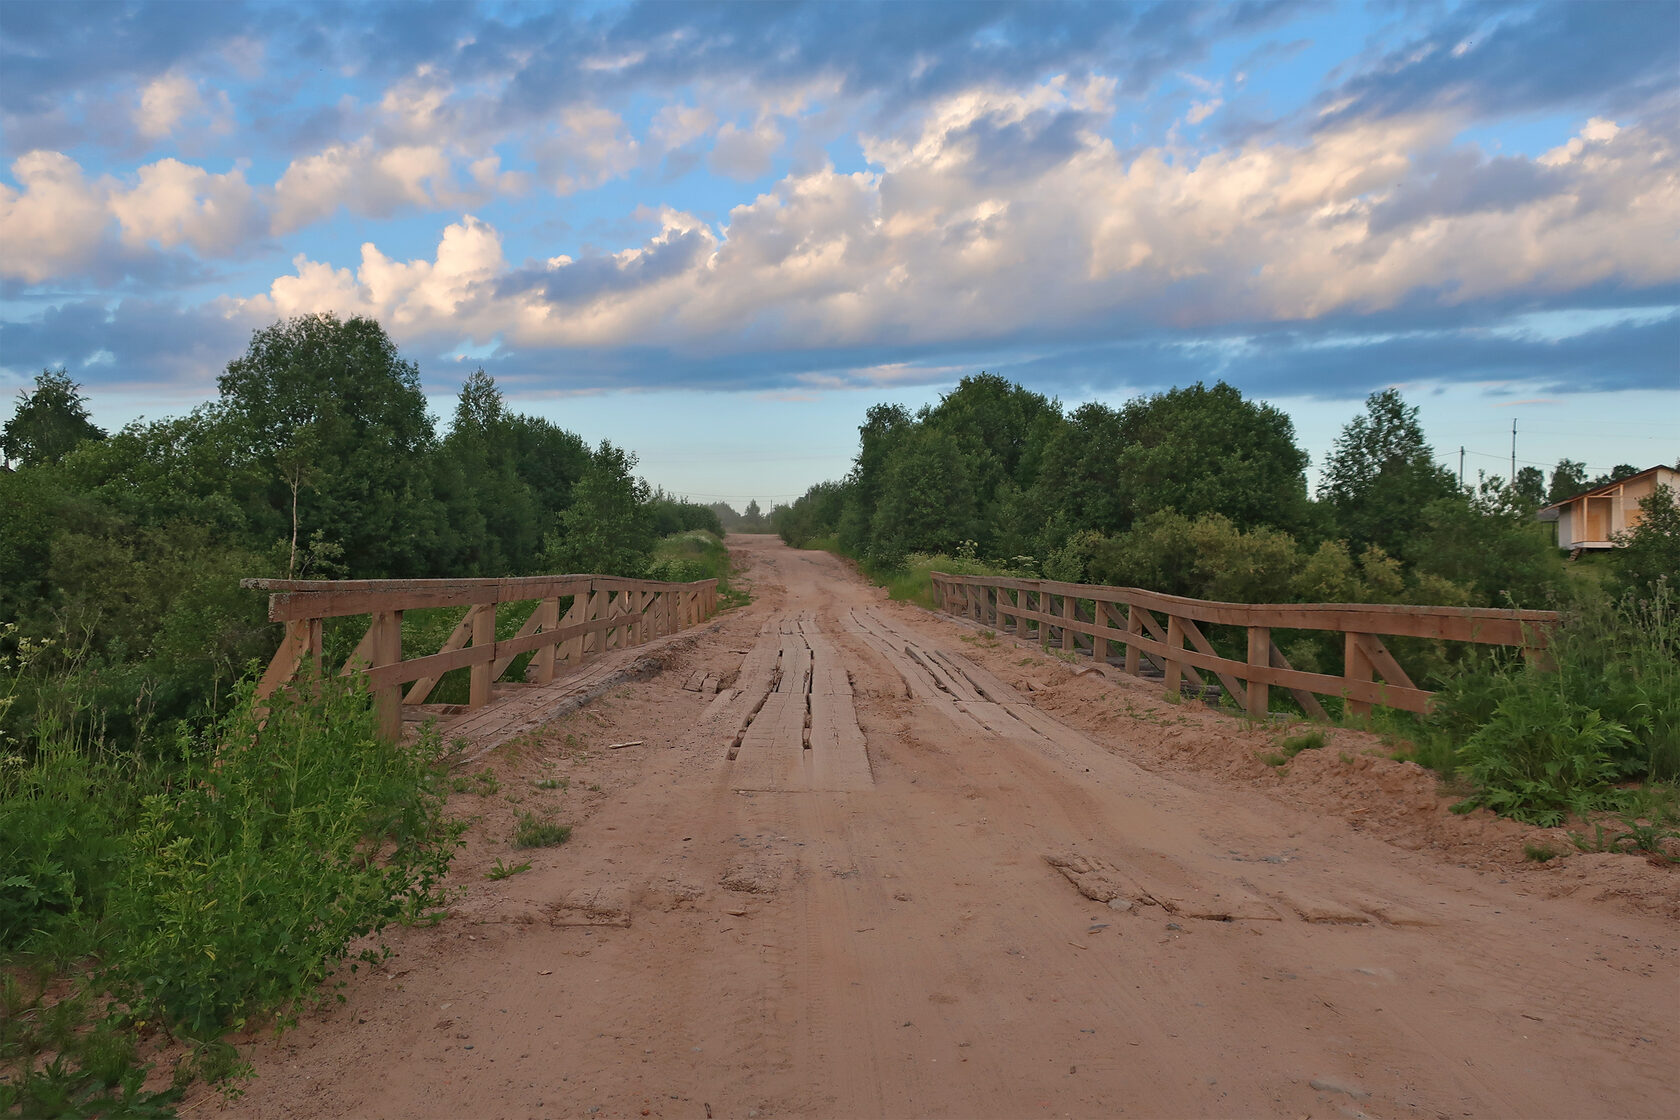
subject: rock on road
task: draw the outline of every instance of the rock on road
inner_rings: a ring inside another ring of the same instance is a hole
[[[755,601],[703,628],[666,668],[496,757],[502,792],[455,799],[481,819],[454,875],[462,896],[440,926],[392,931],[393,958],[350,979],[344,1004],[324,1006],[282,1039],[258,1034],[247,1049],[259,1073],[231,1115],[420,1117],[1655,1116],[1680,1116],[1680,968],[1673,921],[1578,898],[1549,899],[1430,851],[1410,852],[1248,786],[1142,767],[1134,760],[1162,730],[1161,706],[1064,725],[1032,702],[1030,686],[1068,668],[979,631],[884,599],[828,554],[796,552],[770,538],[738,537]],[[536,806],[541,774],[567,776],[553,803],[578,828],[567,846],[517,853],[503,843],[512,812]],[[499,882],[483,877],[495,858],[534,866]],[[683,689],[702,670],[723,686],[715,695]]]

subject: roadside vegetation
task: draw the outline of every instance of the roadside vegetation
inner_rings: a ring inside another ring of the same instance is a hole
[[[1680,588],[1680,511],[1663,488],[1643,505],[1643,521],[1613,554],[1567,561],[1535,514],[1544,505],[1638,471],[1630,464],[1591,480],[1579,462],[1562,460],[1550,475],[1526,465],[1514,481],[1492,476],[1467,487],[1437,464],[1412,407],[1393,389],[1373,394],[1327,455],[1317,495],[1308,496],[1304,472],[1308,462],[1287,416],[1223,383],[1180,388],[1113,407],[1095,402],[1072,410],[996,375],[981,374],[916,414],[888,404],[869,409],[852,471],[771,512],[778,532],[791,545],[826,549],[851,557],[893,596],[931,606],[931,571],[1133,586],[1194,598],[1249,603],[1338,602],[1556,609],[1564,620],[1547,659],[1528,662],[1517,653],[1414,639],[1391,639],[1390,648],[1420,686],[1442,694],[1431,717],[1379,712],[1374,726],[1396,739],[1398,754],[1430,767],[1464,795],[1462,809],[1483,807],[1539,826],[1581,820],[1578,845],[1637,851],[1680,838]],[[1335,636],[1280,632],[1278,642],[1297,669],[1335,672],[1343,654]],[[1209,627],[1209,639],[1239,655],[1240,636]],[[1276,710],[1296,711],[1286,689],[1272,690]]]
[[[482,370],[467,377],[445,433],[427,413],[418,373],[373,320],[296,318],[258,332],[220,378],[218,399],[188,414],[103,432],[90,421],[85,397],[63,371],[42,371],[0,431],[0,1112],[8,1115],[169,1115],[181,1088],[202,1078],[236,1094],[246,1071],[226,1034],[260,1025],[280,1029],[380,951],[377,935],[392,923],[436,921],[440,885],[459,835],[442,810],[453,787],[436,735],[395,750],[377,741],[367,694],[346,678],[311,681],[255,710],[250,683],[279,641],[261,595],[240,589],[240,578],[452,577],[584,572],[679,580],[720,577],[725,604],[738,601],[716,511],[651,489],[634,474],[636,456],[605,441],[596,447],[542,418],[515,414]],[[447,609],[406,612],[404,646],[437,648],[463,612]],[[334,665],[361,636],[354,620],[329,620],[323,642]],[[564,824],[533,819],[522,842],[560,843]],[[465,701],[465,672],[442,678],[430,699]],[[499,634],[510,637],[529,614],[514,606],[498,614]]]

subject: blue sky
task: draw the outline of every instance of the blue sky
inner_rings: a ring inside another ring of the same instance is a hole
[[[415,362],[441,417],[466,373],[483,364],[517,407],[637,450],[649,481],[704,499],[782,501],[846,470],[865,408],[882,400],[920,406],[980,369],[1002,373],[1072,405],[1222,378],[1289,411],[1315,463],[1372,390],[1399,385],[1421,413],[1442,462],[1508,475],[1511,421],[1518,421],[1518,466],[1582,458],[1593,472],[1680,457],[1680,6],[1671,2],[1090,4],[100,4],[0,3],[0,393],[8,400],[44,366],[67,366],[105,425],[181,412],[215,395],[215,377],[262,325],[314,310],[377,316]]]

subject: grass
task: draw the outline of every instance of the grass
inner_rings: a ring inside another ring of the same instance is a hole
[[[1276,750],[1260,754],[1259,758],[1268,765],[1275,767],[1282,767],[1303,751],[1323,748],[1326,744],[1325,732],[1318,730],[1310,730],[1305,732],[1286,737],[1278,742]]]
[[[705,530],[692,530],[666,537],[656,544],[646,571],[646,578],[676,582],[689,582],[714,578],[718,580],[718,601],[720,611],[745,605],[751,601],[750,591],[733,583],[734,568],[727,548],[719,537]]]
[[[515,827],[512,842],[514,847],[520,849],[557,846],[569,840],[572,830],[570,826],[562,825],[549,818],[527,811],[519,814]]]
[[[550,790],[558,789],[564,791],[569,790],[570,780],[564,777],[533,780],[533,784],[537,789]]]
[[[472,775],[455,775],[450,778],[449,785],[451,792],[471,794],[483,796],[491,796],[499,792],[501,787],[497,775],[487,767]]]
[[[223,1035],[260,1024],[287,1030],[303,1008],[335,995],[341,969],[382,958],[378,944],[350,958],[350,945],[390,924],[434,909],[461,830],[443,818],[442,744],[432,732],[398,752],[379,739],[368,695],[353,679],[308,678],[267,702],[266,719],[257,720],[248,681],[232,713],[199,736],[181,734],[169,764],[126,768],[101,748],[45,726],[30,763],[0,768],[0,851],[6,852],[0,907],[9,922],[0,934],[0,1059],[10,1072],[0,1083],[0,1113],[30,1115],[168,1115],[179,1090],[201,1078],[236,1096],[249,1069]],[[138,1048],[142,1032],[188,1044],[165,1093],[145,1089],[149,1067]]]
[[[509,865],[498,859],[491,869],[484,876],[487,880],[496,881],[503,880],[531,869],[532,865],[530,861],[524,861],[517,864]]]
[[[1542,844],[1524,843],[1523,850],[1525,860],[1542,863],[1548,862],[1562,854],[1561,852],[1548,845]]]

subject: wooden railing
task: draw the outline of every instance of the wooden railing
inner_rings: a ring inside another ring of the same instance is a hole
[[[1263,717],[1269,709],[1269,686],[1285,686],[1310,716],[1328,718],[1317,695],[1342,697],[1348,714],[1367,715],[1373,705],[1426,713],[1433,694],[1416,686],[1383,643],[1385,635],[1517,646],[1532,656],[1544,649],[1559,616],[1546,611],[1352,604],[1241,604],[1197,600],[1131,588],[932,573],[934,597],[941,609],[1067,652],[1088,651],[1095,660],[1107,662],[1114,647],[1123,647],[1125,671],[1137,675],[1145,658],[1160,668],[1168,695],[1178,696],[1185,677],[1197,688],[1204,688],[1199,669],[1215,674],[1231,697],[1252,716]],[[1295,670],[1272,638],[1273,629],[1342,632],[1345,664],[1341,676]],[[1246,628],[1246,661],[1220,656],[1198,623]]]
[[[368,629],[340,671],[365,673],[374,698],[382,735],[394,741],[401,733],[401,704],[423,703],[443,673],[469,667],[469,708],[489,702],[492,685],[520,653],[533,653],[530,674],[537,684],[551,683],[561,662],[573,665],[611,649],[636,645],[704,621],[717,611],[717,580],[677,583],[587,575],[557,575],[496,579],[339,580],[335,581],[244,579],[242,587],[270,591],[269,619],[286,624],[284,638],[256,690],[260,700],[294,679],[308,658],[322,671],[323,619],[369,615]],[[468,612],[437,652],[404,660],[401,635],[402,614],[405,610],[466,605]],[[538,605],[517,635],[497,641],[496,612],[499,605],[536,600]],[[568,598],[571,605],[562,618],[559,605]]]

